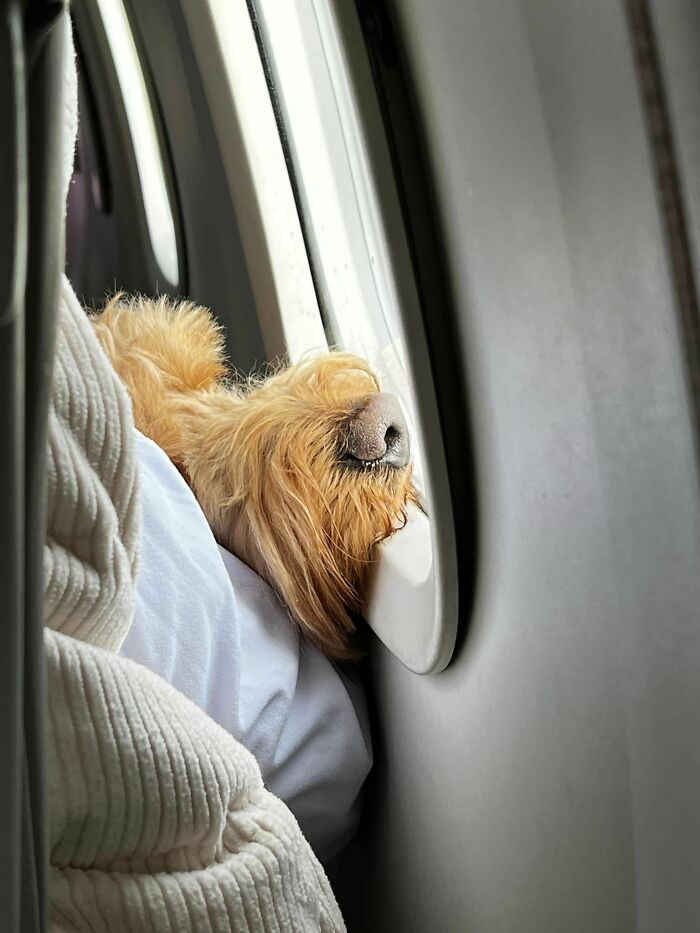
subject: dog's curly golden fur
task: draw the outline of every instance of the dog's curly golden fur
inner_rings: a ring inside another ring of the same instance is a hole
[[[192,487],[218,541],[261,574],[273,586],[302,630],[325,654],[338,659],[352,656],[350,637],[354,629],[353,616],[361,608],[374,546],[404,522],[407,503],[418,501],[409,467],[380,463],[370,469],[350,469],[341,455],[353,413],[379,391],[379,382],[363,360],[343,352],[326,353],[277,372],[267,379],[235,384],[226,365],[222,331],[207,311],[190,303],[116,296],[93,322],[108,357],[131,393],[136,426],[165,451]]]

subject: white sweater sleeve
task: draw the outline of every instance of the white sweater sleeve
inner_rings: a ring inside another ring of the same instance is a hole
[[[48,702],[48,795],[50,856],[50,929],[60,931],[209,933],[213,931],[337,931],[345,928],[324,872],[287,807],[264,789],[259,769],[251,755],[229,734],[160,677],[116,654],[132,623],[141,510],[130,406],[66,280],[59,315],[59,336],[49,424],[49,480],[47,541],[45,550]]]

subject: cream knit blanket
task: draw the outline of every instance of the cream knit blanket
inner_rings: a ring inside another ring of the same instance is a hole
[[[49,716],[48,737],[51,931],[337,931],[345,928],[326,876],[286,807],[263,788],[259,766],[245,749],[177,691],[151,672],[116,655],[132,620],[139,528],[138,480],[129,400],[100,348],[68,282],[64,280],[49,430],[49,508],[45,564]]]

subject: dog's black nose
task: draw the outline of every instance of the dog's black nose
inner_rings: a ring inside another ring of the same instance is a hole
[[[357,462],[361,466],[381,463],[401,468],[408,464],[410,456],[410,446],[408,430],[398,399],[387,393],[380,393],[371,396],[354,414],[349,422],[346,446],[344,452],[346,459]]]

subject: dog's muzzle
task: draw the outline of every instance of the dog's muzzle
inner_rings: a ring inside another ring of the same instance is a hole
[[[382,465],[387,465],[398,469],[406,467],[410,458],[410,443],[408,430],[398,399],[393,395],[386,393],[379,393],[369,397],[353,414],[347,426],[347,438],[341,458],[344,463],[362,469],[371,468]]]

